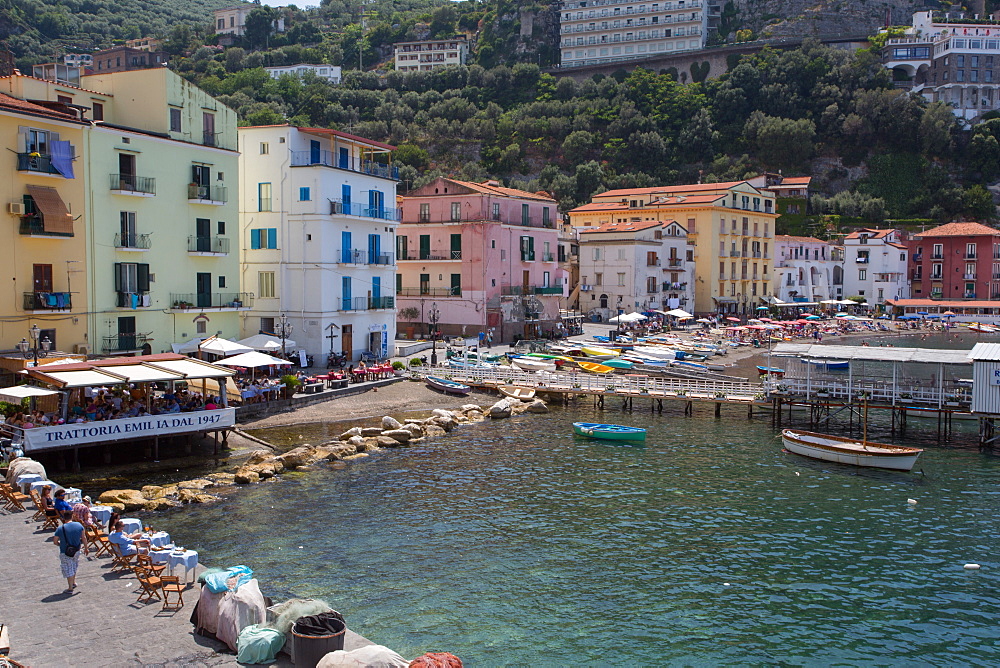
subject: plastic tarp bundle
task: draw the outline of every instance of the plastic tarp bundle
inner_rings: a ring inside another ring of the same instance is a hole
[[[241,631],[249,625],[264,623],[266,612],[266,604],[256,579],[252,579],[235,591],[230,591],[223,594],[223,598],[219,605],[219,612],[216,636],[219,640],[227,644],[231,650],[236,651],[238,638]]]
[[[197,618],[196,625],[196,632],[200,633],[217,634],[220,611],[220,605],[223,599],[228,592],[217,593],[211,591],[206,585],[200,589],[200,597],[196,609]]]
[[[238,590],[241,586],[250,581],[253,577],[253,571],[245,565],[238,565],[227,569],[221,572],[210,574],[205,576],[205,586],[209,588],[212,592],[219,593]]]
[[[16,484],[17,477],[29,474],[36,474],[41,476],[43,480],[47,479],[45,468],[41,463],[26,457],[19,457],[10,462],[6,478],[6,482],[12,485]]]
[[[273,617],[270,625],[283,633],[288,633],[296,620],[302,617],[332,611],[332,606],[320,599],[290,599],[267,609]]]
[[[379,645],[369,645],[351,651],[339,650],[327,654],[317,663],[316,668],[405,668],[409,667],[409,662],[400,655],[389,648]]]
[[[242,664],[270,664],[274,662],[277,655],[283,647],[286,639],[284,634],[275,629],[256,625],[246,626],[240,633],[237,642],[237,661]]]

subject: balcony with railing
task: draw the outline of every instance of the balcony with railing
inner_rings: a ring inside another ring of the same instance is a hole
[[[977,259],[977,255],[975,252],[971,253],[966,252],[964,256],[965,261],[966,260],[973,260]]]
[[[555,261],[555,257],[553,253],[549,252],[543,252],[541,256],[541,261],[546,262],[551,262]],[[659,263],[657,260],[657,267]]]
[[[396,291],[396,296],[407,297],[429,296],[433,297],[450,297],[461,296],[461,288],[439,287],[441,288],[425,286],[417,288],[401,288]]]
[[[134,251],[138,252],[147,251],[151,248],[151,234],[142,234],[128,233],[126,234],[116,233],[114,239],[114,244],[115,248],[121,251]]]
[[[116,306],[119,308],[142,308],[149,307],[151,303],[148,292],[138,292],[116,291]]]
[[[155,178],[151,177],[147,177],[130,174],[110,174],[110,191],[115,194],[146,197],[154,196],[156,192],[155,185]]]
[[[647,266],[650,267],[657,267],[661,266],[661,260],[658,258],[651,258],[647,259]]]
[[[218,142],[217,141],[216,133],[212,132],[205,131],[203,134],[203,145],[208,146],[216,146]]]
[[[977,274],[973,273],[965,273],[967,274],[963,274],[963,280],[975,280]]]
[[[856,259],[856,262],[859,263],[865,264],[869,262],[869,256],[866,255],[864,256],[859,255]]]
[[[46,229],[42,217],[36,214],[26,215],[20,217],[19,234],[24,236],[43,237],[57,237],[61,238],[74,236],[74,232],[57,232]]]
[[[188,184],[187,191],[188,202],[194,204],[202,204],[220,206],[228,203],[228,188],[225,186],[206,186],[194,185]]]
[[[362,160],[352,157],[343,158],[331,151],[293,151],[291,158],[291,167],[322,166],[355,172],[392,180],[399,180],[398,166],[367,160]]]
[[[23,292],[23,310],[28,311],[64,311],[72,308],[72,300],[70,292],[53,292],[33,291],[33,292]]]
[[[225,293],[170,293],[171,310],[197,310],[201,309],[232,310],[248,310],[253,306],[254,294],[243,292],[229,292]]]
[[[401,210],[396,208],[380,207],[372,207],[358,203],[348,202],[346,205],[341,199],[330,199],[330,215],[346,215],[383,220],[393,221],[397,222],[401,220]]]
[[[683,266],[683,259],[679,258],[669,258],[667,261],[667,268],[679,268]]]
[[[505,285],[501,287],[501,295],[506,296],[539,295],[559,295],[563,294],[563,290],[562,286],[541,286]]]
[[[371,253],[367,250],[355,249],[343,249],[340,254],[340,264],[370,265],[393,265],[393,253]]]
[[[943,258],[943,253],[932,253],[930,257],[931,257],[932,260],[942,260]]]
[[[34,152],[26,153],[17,153],[17,171],[61,176],[60,172],[53,166],[50,155]]]
[[[102,343],[102,352],[106,354],[139,351],[147,344],[148,338],[146,334],[132,333],[123,333],[123,334],[104,336]]]
[[[230,251],[230,240],[225,237],[209,237],[192,235],[188,237],[188,253],[199,255],[227,255]]]

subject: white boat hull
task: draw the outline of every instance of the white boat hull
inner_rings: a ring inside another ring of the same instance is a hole
[[[831,462],[850,465],[894,470],[911,471],[922,451],[916,448],[897,447],[869,442],[865,444],[858,440],[846,439],[810,432],[805,432],[786,429],[782,433],[782,442],[785,449],[799,455]]]
[[[929,419],[937,419],[939,412],[935,409],[930,410],[910,409],[906,409],[906,415],[908,418]],[[951,415],[951,419],[957,421],[977,421],[979,417],[971,413],[955,411]]]
[[[555,363],[539,359],[515,358],[510,361],[512,365],[524,371],[555,371],[557,367]]]

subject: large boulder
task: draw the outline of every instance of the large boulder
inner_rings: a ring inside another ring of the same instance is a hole
[[[384,416],[382,419],[382,425],[384,430],[393,430],[401,428],[402,424],[397,420],[390,416]]]
[[[446,434],[446,430],[439,426],[432,424],[424,426],[424,435],[428,437],[442,436]]]
[[[419,437],[423,434],[424,424],[417,424],[409,423],[403,426],[403,430],[408,431],[414,439],[415,438]]]
[[[186,489],[201,490],[213,486],[214,482],[207,479],[196,479],[177,483],[176,482],[177,489]]]
[[[432,423],[448,432],[452,431],[458,424],[454,418],[450,417],[436,417],[432,419]]]
[[[410,431],[403,429],[397,429],[395,430],[387,430],[382,433],[382,437],[387,437],[401,443],[408,443],[413,437]]]
[[[394,448],[399,446],[402,442],[387,436],[383,434],[379,436],[376,439],[379,447],[388,448]]]
[[[365,438],[359,435],[353,436],[345,441],[350,445],[354,446],[358,451],[362,451],[366,443]]]
[[[545,414],[549,412],[548,407],[545,402],[539,399],[536,399],[527,405],[527,412],[535,414]]]
[[[343,444],[329,448],[329,453],[326,458],[329,461],[335,461],[343,459],[357,453],[357,449],[356,446],[348,444]]]
[[[439,408],[432,409],[432,416],[439,417],[450,418],[454,417],[452,411],[447,410]]]
[[[230,473],[221,473],[213,473],[206,476],[206,478],[211,480],[218,486],[226,486],[234,484],[234,474]]]
[[[382,433],[383,429],[378,427],[366,427],[361,429],[361,435],[364,437],[376,437]]]
[[[107,504],[114,503],[121,504],[125,510],[135,510],[142,509],[147,500],[139,490],[128,489],[122,490],[109,490],[104,492],[99,496],[98,500],[100,504]]]
[[[516,401],[511,403],[511,415],[520,415],[526,413],[529,405],[519,400]]]
[[[466,414],[467,422],[482,422],[485,418],[484,413],[479,411],[471,411]]]
[[[159,497],[144,502],[142,510],[147,511],[158,511],[167,509],[179,505],[179,503],[170,499],[163,497]]]
[[[295,448],[275,458],[279,462],[286,468],[291,469],[295,468],[299,466],[308,465],[320,458],[317,453],[317,447],[309,445],[303,445]]]
[[[360,427],[354,427],[349,429],[340,436],[340,440],[345,441],[354,436],[361,436],[362,432]]]
[[[162,498],[167,496],[167,491],[164,487],[156,485],[148,485],[141,488],[141,492],[144,498],[151,500]]]
[[[479,405],[471,404],[466,404],[461,407],[461,412],[468,413],[472,411],[477,411],[483,413],[483,409]]]
[[[487,413],[490,418],[497,419],[507,418],[512,415],[513,403],[509,398],[504,398],[492,405]]]
[[[260,481],[260,476],[256,471],[241,469],[236,472],[234,478],[234,482],[241,485],[246,484],[252,484]]]
[[[255,450],[250,455],[245,464],[255,464],[263,462],[270,459],[274,456],[272,452],[265,450]]]

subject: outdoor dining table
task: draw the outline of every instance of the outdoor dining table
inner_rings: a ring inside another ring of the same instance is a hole
[[[189,575],[194,572],[198,564],[198,552],[193,550],[179,550],[175,548],[167,553],[167,561],[170,573],[172,576],[177,568],[183,566],[185,570],[184,581],[187,582]]]
[[[139,519],[133,518],[124,518],[120,521],[122,521],[124,525],[124,532],[129,534],[141,531],[142,527],[142,523]]]
[[[82,491],[77,488],[65,488],[65,500],[69,503],[78,503],[82,502]]]
[[[17,477],[16,483],[21,487],[21,492],[27,494],[30,483],[38,482],[43,480],[42,476],[38,474],[23,474]]]
[[[151,545],[157,547],[164,547],[171,544],[169,533],[162,531],[158,531],[150,534],[144,533],[142,534],[142,538],[149,540]]]
[[[29,486],[29,490],[38,490],[41,494],[41,489],[45,486],[51,486],[53,494],[60,489],[64,489],[60,485],[50,480],[41,480],[39,481],[31,482]]]
[[[92,517],[102,524],[106,524],[110,519],[113,509],[111,506],[98,506],[91,506],[90,510]]]

